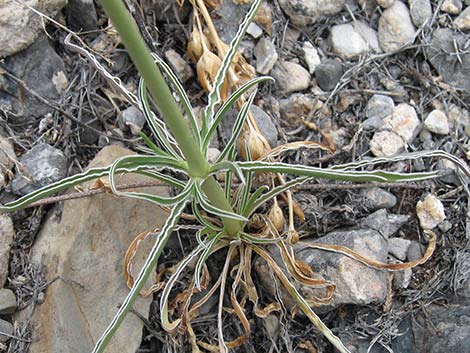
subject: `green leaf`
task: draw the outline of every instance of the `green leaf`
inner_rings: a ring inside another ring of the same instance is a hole
[[[218,232],[208,240],[204,250],[200,257],[199,258],[196,264],[195,271],[195,275],[194,275],[196,287],[200,290],[201,290],[201,282],[200,284],[201,275],[204,263],[205,263],[214,250],[221,237],[223,236],[223,232]]]
[[[228,98],[223,104],[217,112],[216,116],[210,124],[208,131],[204,138],[204,142],[203,144],[205,150],[208,147],[211,139],[217,128],[226,114],[232,107],[235,102],[245,93],[257,84],[271,80],[272,81],[274,80],[270,77],[266,76],[257,77],[249,81],[240,87],[234,92]]]
[[[237,163],[229,161],[222,161],[217,163],[216,163],[211,167],[210,174],[211,175],[224,171],[230,171],[234,173],[238,178],[242,184],[245,184],[245,179],[244,175],[241,170],[238,166]]]
[[[221,100],[221,89],[229,68],[237,51],[239,45],[249,25],[253,19],[262,0],[255,0],[241,23],[235,36],[231,42],[227,53],[217,74],[213,85],[208,97],[208,104],[204,111],[204,120],[211,119],[205,122],[205,126],[211,126],[214,116],[214,111],[216,106]]]

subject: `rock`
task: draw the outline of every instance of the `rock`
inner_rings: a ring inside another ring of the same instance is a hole
[[[44,264],[47,282],[59,276],[61,278],[49,284],[43,305],[36,306],[31,321],[33,329],[33,336],[39,338],[31,344],[30,353],[55,352],[90,352],[94,344],[101,335],[115,314],[118,306],[129,292],[123,277],[123,261],[126,250],[130,243],[139,233],[161,227],[168,214],[157,206],[141,200],[121,198],[108,194],[102,194],[91,197],[65,201],[59,218],[56,212],[51,212],[36,240],[32,252],[32,262],[37,265]],[[109,344],[107,351],[112,352],[134,353],[141,344],[143,323],[137,316],[129,314]],[[123,156],[134,153],[118,146],[108,146],[99,152],[89,167],[104,166]],[[150,237],[141,243],[137,252],[134,273],[138,272],[153,244],[154,238]],[[139,297],[134,305],[135,310],[147,318],[152,297]],[[118,184],[140,182],[146,180],[143,176],[132,175],[118,176]],[[166,187],[154,187],[138,190],[165,196],[169,196]],[[93,182],[89,182],[84,187],[90,187]]]
[[[365,111],[365,116],[369,119],[377,119],[381,121],[385,118],[389,116],[393,112],[395,105],[393,100],[391,97],[383,95],[375,94],[368,102]]]
[[[182,56],[174,50],[170,49],[165,52],[164,54],[167,60],[170,64],[176,75],[181,82],[184,83],[193,77],[193,72],[190,66],[186,60],[184,60]]]
[[[121,130],[130,129],[133,135],[138,135],[144,126],[146,121],[145,116],[139,109],[134,106],[130,106],[121,112],[118,119],[120,126]]]
[[[257,39],[262,36],[263,32],[263,29],[253,22],[251,22],[248,27],[247,29],[247,33],[255,39]]]
[[[378,34],[380,46],[385,53],[393,52],[399,49],[405,45],[414,42],[415,28],[411,20],[410,13],[407,6],[402,1],[396,0],[391,7],[385,10],[379,20]]]
[[[13,167],[16,160],[16,155],[13,146],[13,144],[10,139],[1,136],[0,134],[0,190],[5,186],[5,176],[8,180],[10,172]]]
[[[362,54],[369,52],[372,49],[365,37],[367,33],[372,32],[375,36],[375,43],[377,43],[377,35],[375,31],[362,22],[363,28],[359,29],[353,22],[332,26],[329,39],[330,40],[333,52],[334,52],[348,59],[355,58]]]
[[[380,209],[361,220],[360,224],[361,228],[368,229],[372,229],[379,232],[383,237],[388,238],[396,233],[400,228],[402,226],[408,222],[410,216],[401,215],[389,214],[386,209]]]
[[[45,143],[39,143],[21,157],[19,161],[21,165],[21,170],[16,173],[14,178],[11,183],[10,187],[12,192],[19,195],[24,195],[65,177],[67,170],[67,159],[61,151]]]
[[[408,0],[409,5],[410,9],[410,14],[413,22],[416,27],[420,27],[431,20],[433,14],[430,0]]]
[[[370,149],[373,155],[377,157],[388,157],[393,156],[404,150],[405,146],[403,139],[395,133],[391,131],[377,131],[370,142]]]
[[[77,31],[90,31],[98,29],[98,22],[96,9],[93,0],[68,0],[67,9],[68,20],[68,24],[72,30]]]
[[[446,220],[443,221],[443,222],[438,225],[439,230],[443,233],[445,233],[452,229],[452,223]]]
[[[395,0],[375,0],[379,6],[383,7],[384,8],[388,8],[392,6],[394,4]]]
[[[342,304],[351,304],[364,305],[372,303],[381,303],[385,298],[387,290],[385,276],[385,272],[372,269],[350,258],[340,254],[306,248],[302,250],[300,245],[300,249],[296,251],[297,259],[305,262],[309,265],[324,278],[329,280],[336,284],[336,292],[331,303],[328,307],[335,307]],[[388,245],[386,240],[381,234],[374,230],[368,229],[359,229],[361,230],[337,231],[333,232],[317,240],[312,243],[330,244],[346,246],[367,257],[378,261],[387,262]]]
[[[304,42],[302,48],[304,55],[304,59],[307,65],[310,74],[314,73],[317,66],[321,64],[321,60],[318,53],[317,49],[309,42]]]
[[[415,139],[418,134],[420,130],[421,125],[420,121],[417,116],[415,109],[411,106],[405,103],[401,103],[395,107],[391,115],[384,119],[384,128],[389,129],[395,133],[403,139],[406,143],[410,144]]]
[[[439,199],[435,196],[431,194],[428,194],[423,201],[418,201],[416,208],[417,215],[419,219],[421,227],[426,230],[435,228],[439,224],[446,218],[443,205]]]
[[[455,19],[454,24],[455,28],[456,28],[462,31],[466,31],[470,30],[470,6],[469,6]],[[468,56],[468,55],[469,54],[465,55]]]
[[[269,40],[265,38],[261,38],[258,42],[254,50],[254,55],[256,58],[256,71],[261,74],[266,75],[271,71],[278,60],[278,56],[275,45]]]
[[[252,105],[251,110],[261,132],[268,142],[272,148],[278,145],[277,140],[278,142],[278,131],[271,118],[267,113],[256,105]]]
[[[407,317],[401,321],[398,325],[396,333],[396,337],[392,340],[391,345],[393,352],[408,353],[417,353],[415,349],[415,345],[412,327],[412,323],[411,318]]]
[[[0,289],[5,285],[8,275],[9,263],[9,258],[10,250],[14,240],[15,234],[13,223],[9,215],[5,214],[0,214]]]
[[[462,12],[463,5],[461,0],[444,0],[441,6],[441,11],[443,11],[452,15],[458,15]]]
[[[433,110],[427,117],[424,122],[424,127],[431,132],[440,135],[445,135],[449,134],[450,130],[447,116],[443,111],[439,110]]]
[[[217,30],[219,36],[226,44],[230,43],[235,36],[238,30],[238,28],[244,17],[246,13],[250,8],[251,4],[237,3],[233,1],[223,1],[221,4],[224,6],[218,6],[213,12],[214,16],[212,16],[214,24]],[[166,0],[159,0],[165,3],[169,2]]]
[[[467,69],[470,67],[470,55],[460,55],[461,62],[453,55],[450,53],[455,53],[455,47],[464,48],[465,44],[468,39],[468,36],[464,34],[458,33],[446,28],[442,28],[436,30],[433,34],[431,41],[425,52],[428,59],[437,71],[443,78],[445,82],[456,88],[464,89],[468,93],[470,93],[470,70]]]
[[[343,74],[343,65],[339,62],[335,60],[330,59],[325,61],[316,67],[315,74],[316,81],[320,88],[324,91],[330,91],[334,89],[340,80]]]
[[[453,288],[456,294],[464,298],[470,299],[470,253],[467,248],[467,250],[461,250],[456,252],[455,258],[453,280]]]
[[[285,99],[281,99],[280,104],[280,112],[283,119],[294,122],[294,123],[298,121],[298,119],[305,119],[316,109],[316,105],[317,101],[310,95],[297,93],[291,95]]]
[[[407,239],[397,238],[389,238],[388,241],[389,249],[389,253],[391,254],[399,260],[404,261],[406,260],[408,250],[411,243],[411,241]]]
[[[290,19],[292,23],[298,26],[308,26],[313,24],[321,17],[329,15],[333,15],[341,11],[345,3],[345,0],[279,0],[279,4],[282,9]]]
[[[359,33],[363,38],[367,44],[368,46],[369,51],[372,51],[376,53],[381,53],[382,51],[379,44],[378,35],[377,31],[364,22],[360,21],[355,21],[357,22],[353,22],[353,24],[355,31]]]
[[[3,0],[0,4],[0,58],[12,55],[24,49],[33,43],[42,29],[42,22],[41,17],[15,0]],[[66,5],[67,0],[46,0],[42,1],[34,0],[27,3],[44,14],[52,17]]]
[[[463,129],[470,126],[470,112],[464,108],[458,106],[454,104],[450,104],[448,110],[447,114],[449,123],[451,130],[456,131]]]
[[[0,315],[11,314],[15,312],[17,307],[15,294],[11,290],[4,288],[0,288]]]
[[[217,159],[220,156],[221,152],[220,150],[216,148],[210,147],[207,152],[207,158],[210,163],[214,163]]]
[[[0,319],[0,343],[5,342],[6,342],[12,338],[8,336],[14,335],[14,327],[10,322]]]
[[[408,268],[403,270],[394,272],[393,274],[392,287],[395,289],[404,289],[408,288],[412,278],[412,269]]]
[[[419,243],[415,241],[411,241],[411,242],[408,248],[407,255],[407,259],[409,262],[416,261],[422,258],[424,254],[424,247]]]
[[[426,307],[426,312],[419,315],[414,315],[413,328],[416,349],[418,353],[468,352],[468,342],[470,342],[470,306],[453,304],[441,306],[441,305],[432,304]]]
[[[282,93],[286,94],[305,90],[309,87],[311,78],[309,72],[300,65],[296,63],[292,62],[279,62],[276,64],[271,72],[272,77],[276,80],[276,84],[278,88]]]
[[[376,210],[383,208],[390,208],[395,206],[397,201],[396,197],[391,193],[383,189],[376,187],[372,188],[364,189],[363,196],[365,197],[366,205],[371,208]]]
[[[440,180],[448,184],[452,184],[456,186],[462,185],[457,174],[458,168],[453,162],[446,159],[441,159],[437,161],[437,165],[438,169],[442,170],[449,173],[440,177]]]
[[[51,101],[58,101],[65,91],[64,82],[67,82],[65,66],[62,60],[50,45],[45,35],[41,35],[34,43],[25,50],[19,53],[9,57],[4,60],[4,68],[9,72],[24,82],[26,86],[33,90],[42,97]],[[0,102],[4,101],[3,109],[10,113],[14,121],[18,123],[30,122],[32,117],[41,117],[54,110],[53,109],[33,96],[17,83],[6,79],[7,87],[3,87],[0,80]]]

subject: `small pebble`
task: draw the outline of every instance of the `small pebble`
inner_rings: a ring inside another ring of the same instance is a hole
[[[403,2],[396,0],[398,1],[394,1],[393,5],[385,10],[379,20],[378,34],[380,45],[383,51],[388,53],[396,51],[405,45],[413,42],[415,35],[415,30],[408,7]]]
[[[397,238],[390,238],[388,239],[389,249],[389,253],[396,257],[398,259],[403,261],[406,259],[408,250],[410,246],[411,242],[411,241],[407,239]]]
[[[425,250],[423,246],[419,243],[415,241],[411,241],[407,253],[407,259],[409,262],[416,261],[422,258]]]
[[[444,0],[444,1],[441,6],[441,10],[452,15],[457,15],[461,13],[463,6],[462,1],[460,0]]]
[[[247,29],[247,33],[254,38],[257,39],[262,36],[263,32],[263,29],[254,22],[251,22],[248,27]]]
[[[372,188],[365,189],[364,196],[366,199],[366,203],[373,209],[390,208],[395,206],[397,202],[396,197],[391,193],[383,189],[376,187]]]
[[[8,336],[14,335],[14,328],[12,324],[10,322],[0,319],[0,342],[6,342],[12,338]]]
[[[443,111],[439,110],[433,110],[427,117],[424,122],[425,128],[431,132],[440,135],[448,135],[450,130],[449,126],[448,119],[446,115]]]
[[[125,127],[129,128],[133,135],[138,135],[141,130],[145,124],[146,120],[144,115],[137,107],[131,106],[122,111],[121,116],[122,122]]]
[[[302,49],[304,54],[304,59],[307,65],[310,74],[314,73],[317,66],[321,64],[321,60],[318,53],[317,49],[309,42],[304,42],[303,45]]]
[[[11,314],[15,312],[17,307],[16,298],[15,294],[9,289],[3,288],[1,289],[0,290],[0,314],[2,315],[7,314]]]
[[[470,6],[469,6],[455,19],[454,24],[456,28],[462,31],[466,31],[470,30]]]
[[[316,67],[315,74],[316,81],[320,88],[324,91],[330,91],[334,89],[340,80],[343,74],[343,65],[339,62],[335,60],[330,59],[325,61]]]
[[[265,38],[261,38],[255,47],[254,51],[254,55],[256,58],[256,71],[261,74],[265,75],[269,74],[278,60],[278,56],[275,45],[269,40]]]
[[[292,62],[287,61],[283,62],[279,62],[276,64],[271,72],[271,74],[276,81],[276,84],[280,92],[286,94],[306,90],[310,85],[310,75],[308,71],[299,64]]]
[[[426,230],[429,230],[434,228],[442,222],[446,218],[443,204],[441,202],[435,195],[429,194],[423,200],[418,201],[416,208],[417,215],[420,222],[421,227]]]
[[[393,99],[391,97],[384,95],[375,94],[368,102],[366,107],[365,114],[367,118],[377,118],[384,119],[392,113],[395,106]]]

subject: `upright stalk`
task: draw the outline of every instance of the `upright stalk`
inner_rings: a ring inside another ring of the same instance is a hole
[[[103,7],[119,34],[123,43],[136,67],[145,80],[150,93],[161,112],[166,124],[172,133],[187,161],[191,176],[206,178],[209,168],[209,164],[196,141],[192,130],[186,122],[163,77],[139,31],[138,27],[121,0],[102,0]],[[224,210],[232,212],[232,208],[229,202],[224,196],[224,192],[220,185],[213,177],[208,177],[202,185],[202,189],[210,200],[218,207]],[[240,222],[229,218],[222,218],[227,235],[236,235],[242,227]]]

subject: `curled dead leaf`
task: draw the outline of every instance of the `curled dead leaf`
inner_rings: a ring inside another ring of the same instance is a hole
[[[267,155],[271,149],[265,137],[261,133],[250,127],[245,128],[237,142],[238,147],[238,151],[243,161],[248,159],[247,151],[249,151],[252,160],[257,160],[265,155]]]
[[[222,63],[222,62],[218,56],[207,50],[206,50],[199,59],[196,66],[197,74],[199,80],[203,88],[209,93],[212,85],[215,80],[218,71]],[[226,84],[224,82],[224,87]]]
[[[277,230],[278,232],[282,232],[283,229],[285,224],[285,219],[282,210],[278,204],[277,200],[276,199],[273,205],[269,211],[267,216],[271,221],[274,226]]]
[[[191,60],[195,63],[200,59],[204,52],[204,48],[211,48],[210,43],[207,37],[197,29],[195,28],[191,33],[187,46],[187,53]]]

